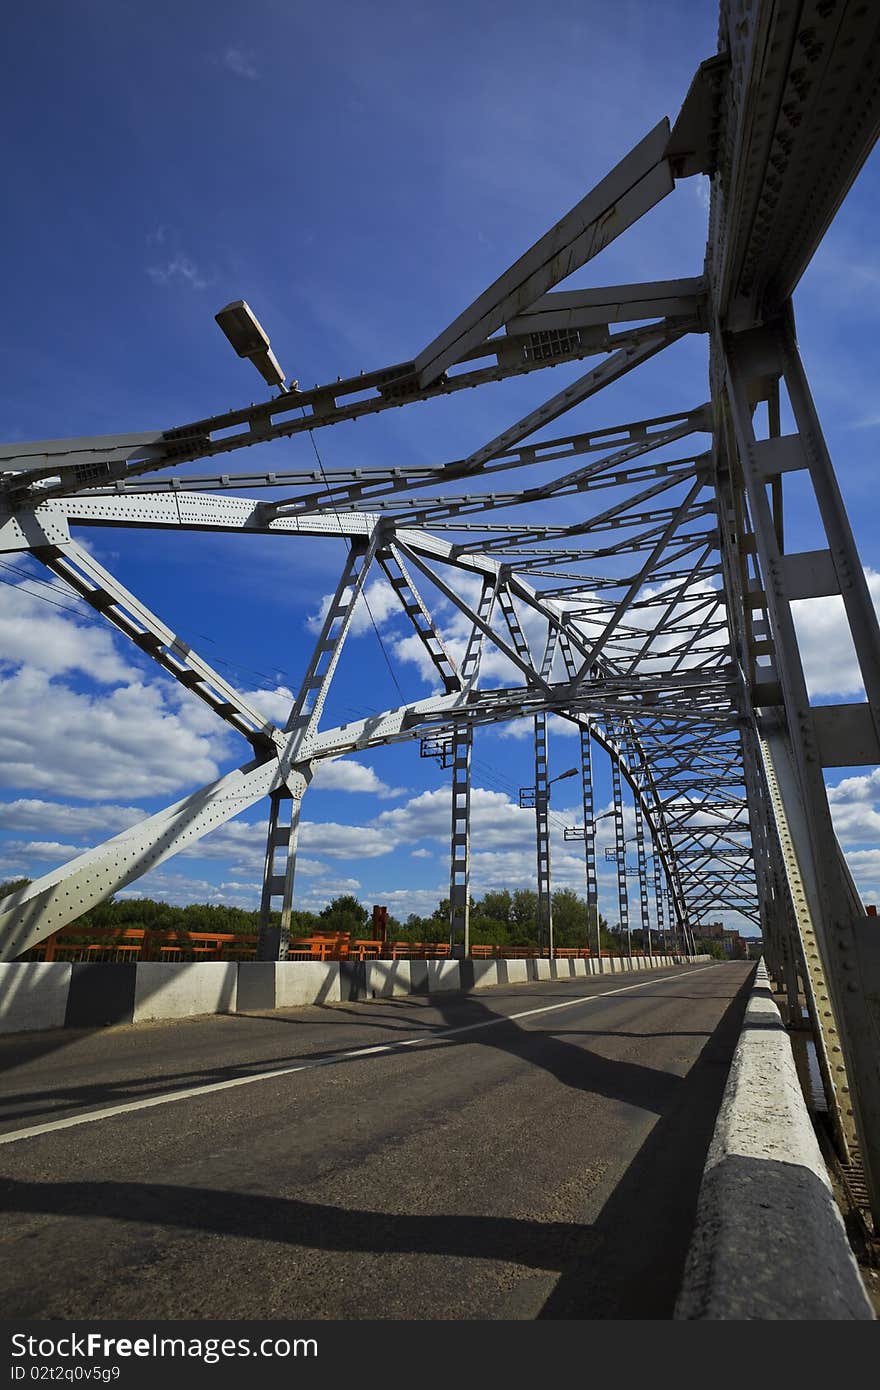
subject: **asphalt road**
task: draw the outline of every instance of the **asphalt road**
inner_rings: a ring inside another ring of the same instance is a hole
[[[0,1040],[0,1200],[6,1211],[0,1236],[0,1296],[5,1318],[433,1318],[438,1319],[669,1318],[685,1257],[705,1154],[738,1033],[753,966],[739,963],[674,968],[649,975],[502,987],[465,997],[419,998]],[[108,1116],[101,1111],[157,1099],[162,1102]]]

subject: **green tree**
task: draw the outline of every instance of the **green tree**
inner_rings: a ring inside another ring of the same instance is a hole
[[[508,927],[494,918],[483,915],[478,909],[470,918],[470,939],[473,944],[506,944],[509,939]]]
[[[319,930],[343,933],[349,933],[355,939],[359,936],[363,937],[367,935],[365,929],[369,919],[369,912],[352,894],[337,896],[322,909],[319,915]]]
[[[552,907],[555,941],[557,945],[582,948],[589,946],[589,919],[586,901],[570,888],[563,888],[552,892]]]
[[[482,917],[496,921],[504,927],[509,926],[512,920],[513,908],[513,901],[509,890],[503,890],[486,892],[481,900],[475,904],[476,909]]]
[[[0,899],[17,891],[29,885],[33,881],[26,877],[23,877],[0,882]]]

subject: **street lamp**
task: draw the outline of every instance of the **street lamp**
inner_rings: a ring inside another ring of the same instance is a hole
[[[216,321],[239,356],[249,358],[269,385],[284,388],[285,376],[271,348],[269,338],[248,304],[242,300],[232,302],[219,311],[215,316]],[[298,382],[292,382],[289,390],[296,390]]]
[[[521,809],[536,809],[538,799],[536,786],[519,788],[519,805]],[[578,775],[579,769],[574,767],[547,781],[547,797],[549,801],[549,786],[558,781]]]
[[[538,857],[538,934],[540,951],[545,935],[545,919],[548,958],[552,959],[554,955],[552,913],[550,894],[550,849],[547,817],[550,795],[550,786],[555,782],[577,775],[580,768],[574,767],[546,781],[540,795],[536,786],[519,788],[519,805],[521,809],[534,809],[536,814],[537,849]],[[546,895],[542,895],[542,859],[546,867]]]
[[[583,827],[577,826],[564,828],[564,839],[567,841],[584,841],[588,836],[592,837],[596,835],[596,825],[599,820],[614,814],[613,809],[596,816],[591,822]]]

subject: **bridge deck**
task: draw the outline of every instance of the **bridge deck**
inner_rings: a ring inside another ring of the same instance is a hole
[[[743,1013],[750,963],[673,968],[650,976],[503,987],[476,997],[417,998],[93,1032],[37,1035],[0,1042],[0,1199],[10,1213],[3,1229],[0,1287],[6,1317],[487,1318],[670,1317],[688,1242],[702,1166]],[[7,1142],[15,1132],[134,1102],[298,1065],[305,1069]],[[366,1047],[384,1049],[359,1058],[340,1055]],[[424,1043],[383,1050],[418,1036]]]

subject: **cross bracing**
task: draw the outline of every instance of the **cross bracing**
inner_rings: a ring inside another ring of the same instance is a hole
[[[283,956],[296,883],[297,828],[303,795],[320,760],[393,742],[420,741],[452,767],[451,939],[467,950],[471,747],[479,727],[519,717],[532,720],[536,739],[536,809],[548,810],[547,715],[554,712],[580,729],[588,896],[595,849],[588,761],[592,743],[612,758],[621,922],[628,915],[623,810],[624,783],[637,809],[639,913],[649,932],[652,895],[658,929],[667,905],[684,948],[700,924],[732,910],[762,926],[769,967],[792,999],[802,989],[815,1027],[841,1145],[863,1151],[876,1210],[880,1144],[880,950],[832,830],[822,769],[880,763],[880,632],[797,346],[791,294],[875,140],[880,116],[880,16],[856,0],[722,0],[718,53],[700,66],[674,125],[664,119],[558,222],[415,356],[307,390],[282,386],[272,399],[156,431],[10,445],[0,449],[0,551],[29,553],[251,745],[244,765],[0,902],[0,950],[10,960],[105,897],[256,802],[269,802],[261,953]],[[336,537],[346,549],[344,570],[284,729],[271,722],[183,638],[94,560],[75,536],[98,526],[296,537]],[[587,369],[463,457],[430,465],[395,458],[378,465],[215,473],[190,471],[200,462],[344,422],[581,361]],[[437,673],[438,694],[331,728],[321,715],[367,575],[383,573]],[[705,264],[686,280],[564,289],[568,278],[694,174],[709,175],[712,190]],[[586,403],[600,416],[603,390],[689,336],[707,341],[709,402],[668,401],[665,414],[586,427],[573,413]],[[840,594],[867,695],[860,704],[817,706],[808,695],[791,602]],[[794,473],[812,487],[827,544],[810,553],[785,550],[784,479]],[[441,599],[466,617],[472,637],[457,667],[433,615]],[[537,814],[539,878],[549,899],[550,866],[545,814]],[[481,675],[489,647],[507,674],[500,685]],[[781,432],[783,395],[795,428]]]

